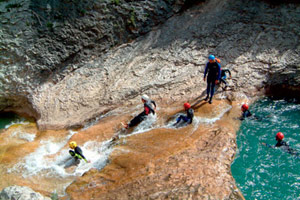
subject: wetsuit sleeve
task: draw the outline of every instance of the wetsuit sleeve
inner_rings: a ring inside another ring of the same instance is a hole
[[[229,69],[222,69],[222,72],[226,73],[227,71],[231,77],[231,73]]]
[[[190,123],[189,121],[190,125],[193,121],[194,113],[193,109],[190,109]]]
[[[248,110],[244,113],[246,113],[246,117],[251,117],[252,115],[250,111]]]
[[[227,71],[231,77],[231,73],[230,70],[227,69]]]
[[[217,63],[218,67],[218,76],[217,80],[220,80],[221,78],[221,67],[219,63]]]
[[[247,112],[243,112],[242,118],[243,116],[244,120],[247,116]]]
[[[154,106],[156,109],[156,105],[155,101],[152,100],[151,102]]]
[[[263,143],[266,147],[273,148],[275,148],[273,146],[267,143]]]
[[[81,148],[77,146],[75,149],[75,153],[79,154],[83,159],[86,159],[82,153],[82,152]]]
[[[243,120],[246,118],[247,114],[246,112],[243,112],[241,117],[238,119]]]
[[[145,109],[145,113],[147,116],[150,112],[150,110],[146,105],[144,109]]]
[[[208,71],[208,64],[207,62],[204,73],[204,78],[205,78]]]

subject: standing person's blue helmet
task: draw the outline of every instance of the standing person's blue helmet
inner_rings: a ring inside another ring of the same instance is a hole
[[[209,55],[208,60],[215,60],[215,56],[213,55]]]

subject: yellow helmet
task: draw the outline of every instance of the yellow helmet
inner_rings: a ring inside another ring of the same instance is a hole
[[[69,146],[71,149],[75,149],[77,146],[76,142],[75,141],[71,141],[69,144]]]

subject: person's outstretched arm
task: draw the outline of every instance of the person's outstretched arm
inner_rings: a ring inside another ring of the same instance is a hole
[[[205,68],[204,75],[204,80],[205,80],[207,72],[208,72],[208,63],[207,63]]]

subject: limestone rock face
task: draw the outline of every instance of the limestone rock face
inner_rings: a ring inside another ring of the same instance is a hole
[[[2,1],[0,4],[0,59],[0,111],[6,108],[12,108],[12,110],[32,115],[36,118],[41,117],[32,101],[33,96],[39,93],[36,89],[44,84],[52,83],[54,84],[64,79],[65,75],[69,74],[73,71],[85,65],[82,61],[97,57],[112,47],[129,41],[137,37],[150,31],[153,26],[163,22],[170,17],[181,10],[185,5],[185,1],[181,0],[173,1],[139,1],[109,0],[100,1],[94,0],[90,1],[84,0],[73,1],[47,0],[43,1],[35,0],[19,0],[15,1]]]
[[[38,193],[27,187],[21,186],[11,186],[3,189],[0,194],[0,199],[3,200],[16,200],[14,199],[23,200],[50,200],[50,198],[42,196],[40,193]]]
[[[163,24],[158,26],[147,34],[131,42],[110,49],[106,47],[118,44],[145,33],[152,29],[144,28],[157,24],[156,15],[161,16],[159,23],[178,11],[179,1],[144,1],[152,5],[139,5],[135,2],[111,1],[95,2],[92,8],[84,7],[85,12],[73,13],[72,24],[67,16],[61,16],[64,22],[59,18],[55,24],[48,24],[47,32],[41,27],[32,31],[9,29],[10,26],[4,26],[1,37],[7,38],[2,42],[5,48],[1,71],[1,108],[11,106],[15,109],[31,111],[36,118],[41,129],[55,129],[81,125],[87,120],[111,109],[124,105],[128,105],[138,102],[142,93],[146,93],[156,99],[165,98],[174,101],[193,98],[202,94],[206,87],[203,77],[204,68],[209,54],[214,54],[221,59],[221,67],[231,69],[233,79],[229,81],[232,91],[226,94],[219,90],[217,96],[233,96],[237,92],[252,96],[265,93],[265,86],[275,85],[293,85],[293,91],[299,91],[299,57],[300,53],[299,36],[300,9],[299,4],[283,4],[274,6],[262,1],[211,0],[194,6],[183,13],[171,17]],[[60,9],[49,3],[43,11],[29,5],[27,1],[22,1],[27,7],[14,8],[35,19],[34,23],[47,25],[47,19],[53,20]],[[11,15],[1,8],[2,24],[9,23]],[[141,15],[149,11],[153,14],[150,25]],[[124,30],[111,28],[118,22],[123,23]],[[105,11],[111,14],[108,18],[101,13]],[[14,23],[25,23],[25,19]],[[126,18],[120,17],[127,11]],[[128,11],[128,6],[135,9]],[[164,14],[160,15],[161,8]],[[154,2],[164,3],[159,5]],[[32,9],[28,13],[27,8]]]

